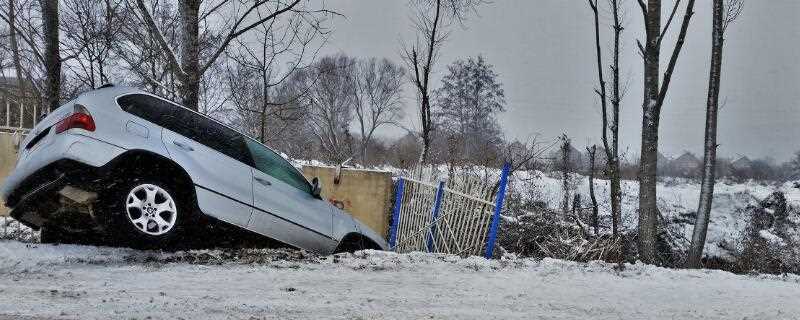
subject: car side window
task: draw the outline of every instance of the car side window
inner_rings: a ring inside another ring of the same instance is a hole
[[[155,97],[143,94],[130,94],[118,98],[117,102],[123,110],[136,116],[144,119],[153,123],[171,130],[174,125],[171,117],[177,108],[177,106]]]
[[[252,160],[249,152],[245,144],[244,137],[238,133],[212,120],[197,114],[188,110],[178,109],[174,116],[175,128],[171,130],[190,139],[194,140],[208,147],[226,155],[243,163],[252,166]]]
[[[247,146],[252,156],[256,169],[277,179],[293,187],[310,194],[311,192],[311,186],[302,174],[298,170],[282,157],[271,150],[256,142],[250,139],[246,139]]]
[[[214,121],[165,100],[145,94],[130,94],[118,98],[118,103],[123,110],[146,120],[154,123],[178,134],[195,141],[224,154],[245,164],[252,166],[252,160],[244,141],[244,137],[236,132]]]

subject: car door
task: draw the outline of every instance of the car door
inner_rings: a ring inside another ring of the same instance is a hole
[[[254,205],[255,209],[248,229],[263,234],[278,240],[304,249],[322,252],[330,252],[338,243],[331,237],[332,229],[332,209],[322,200],[313,196],[311,186],[302,174],[287,161],[268,148],[250,139],[245,140],[254,162],[253,175]]]
[[[251,207],[253,203],[252,176],[249,154],[244,143],[244,138],[234,131],[214,121],[183,108],[178,108],[173,116],[170,128],[163,129],[162,139],[171,157],[189,173],[196,187],[197,200],[200,210],[206,214],[237,226],[246,227],[252,212]]]

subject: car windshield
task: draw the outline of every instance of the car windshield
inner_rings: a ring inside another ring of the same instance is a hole
[[[298,172],[294,166],[282,157],[273,151],[259,143],[251,139],[245,139],[256,168],[260,171],[273,177],[293,187],[311,194],[311,189],[309,184],[302,174]]]

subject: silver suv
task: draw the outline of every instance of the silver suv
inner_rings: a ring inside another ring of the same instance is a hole
[[[318,180],[309,181],[291,164],[271,149],[223,124],[169,101],[136,89],[109,85],[83,94],[52,112],[38,124],[21,144],[17,165],[0,189],[0,195],[14,218],[35,229],[42,228],[43,240],[90,230],[101,232],[122,245],[168,248],[193,237],[203,237],[202,226],[218,220],[292,246],[321,253],[362,249],[386,249],[386,243],[378,234],[321,198]]]

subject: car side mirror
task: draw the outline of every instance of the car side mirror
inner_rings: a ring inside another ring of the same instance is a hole
[[[311,185],[312,183],[312,195],[316,198],[321,199],[321,192],[322,190],[319,181],[320,180],[316,177],[315,176],[312,180]]]

